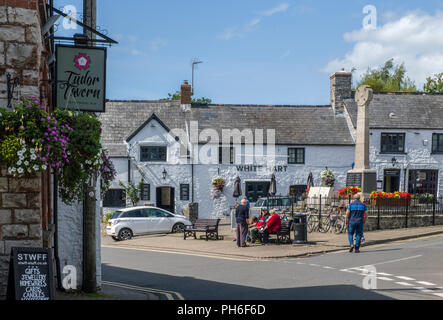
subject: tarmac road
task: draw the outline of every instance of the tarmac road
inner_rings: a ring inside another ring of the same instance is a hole
[[[265,260],[244,260],[229,258],[206,257],[202,255],[193,255],[143,250],[103,247],[102,252],[102,276],[104,281],[140,287],[153,292],[166,292],[165,297],[171,299],[200,300],[285,300],[314,299],[354,299],[361,300],[410,299],[443,300],[443,236],[435,236],[377,246],[363,247],[361,253],[339,252],[297,259]],[[372,265],[377,273],[368,278],[366,265]],[[376,289],[364,289],[364,283],[371,285],[376,284]]]

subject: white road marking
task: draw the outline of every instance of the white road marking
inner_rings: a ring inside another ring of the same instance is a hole
[[[397,282],[395,283],[400,285],[407,286],[412,286],[414,285],[409,283],[403,282]]]
[[[320,267],[320,265],[316,264],[308,264],[311,266],[316,267]]]
[[[377,280],[391,281],[395,281],[393,279],[385,277],[377,277]]]
[[[322,267],[325,269],[328,269],[335,270],[335,268],[327,266]]]
[[[377,272],[377,275],[386,276],[394,276],[392,274],[380,272]]]
[[[408,277],[404,276],[396,276],[396,278],[398,278],[402,280],[412,281],[416,281],[414,280],[416,279]]]
[[[432,293],[433,295],[438,296],[442,298],[443,298],[443,293]]]
[[[417,256],[412,256],[404,258],[392,260],[376,263],[370,264],[366,264],[369,265],[373,266],[378,265],[392,263],[406,260],[411,259],[413,259],[421,257],[423,255],[415,255]],[[353,269],[357,268],[366,267],[364,266],[360,266],[356,267],[353,267]]]
[[[427,286],[434,286],[437,284],[429,283],[431,282],[421,281],[416,281],[417,283]]]

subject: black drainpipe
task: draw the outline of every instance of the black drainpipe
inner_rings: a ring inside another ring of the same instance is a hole
[[[60,262],[59,256],[58,235],[58,197],[57,178],[55,174],[53,176],[53,219],[55,228],[54,229],[54,252],[56,267],[56,272],[57,286],[59,290],[64,291],[65,291],[62,285],[61,277]]]

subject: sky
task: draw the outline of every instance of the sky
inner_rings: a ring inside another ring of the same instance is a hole
[[[107,73],[107,98],[122,100],[154,100],[164,98],[170,93],[177,91],[184,80],[192,81],[192,59],[203,61],[195,70],[195,97],[207,97],[217,104],[312,105],[329,104],[329,78],[331,74],[344,68],[347,72],[353,70],[353,81],[358,81],[367,68],[376,68],[392,57],[397,64],[404,63],[410,77],[421,90],[427,77],[443,71],[443,2],[439,0],[414,1],[410,0],[334,0],[225,0],[221,1],[205,0],[125,0],[97,0],[97,23],[101,30],[107,30],[107,35],[120,43],[108,48]],[[82,0],[55,0],[55,7],[61,8],[72,4],[81,15]],[[66,30],[60,19],[57,35],[73,34],[82,30]]]

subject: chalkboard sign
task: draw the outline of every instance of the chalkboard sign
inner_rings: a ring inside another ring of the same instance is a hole
[[[52,259],[52,255],[50,249],[36,248],[12,248],[10,264],[8,290],[8,295],[9,299],[20,300],[52,300],[54,297]]]
[[[351,187],[349,186],[356,187],[362,187],[362,173],[348,173],[347,176],[346,182],[346,186]]]

